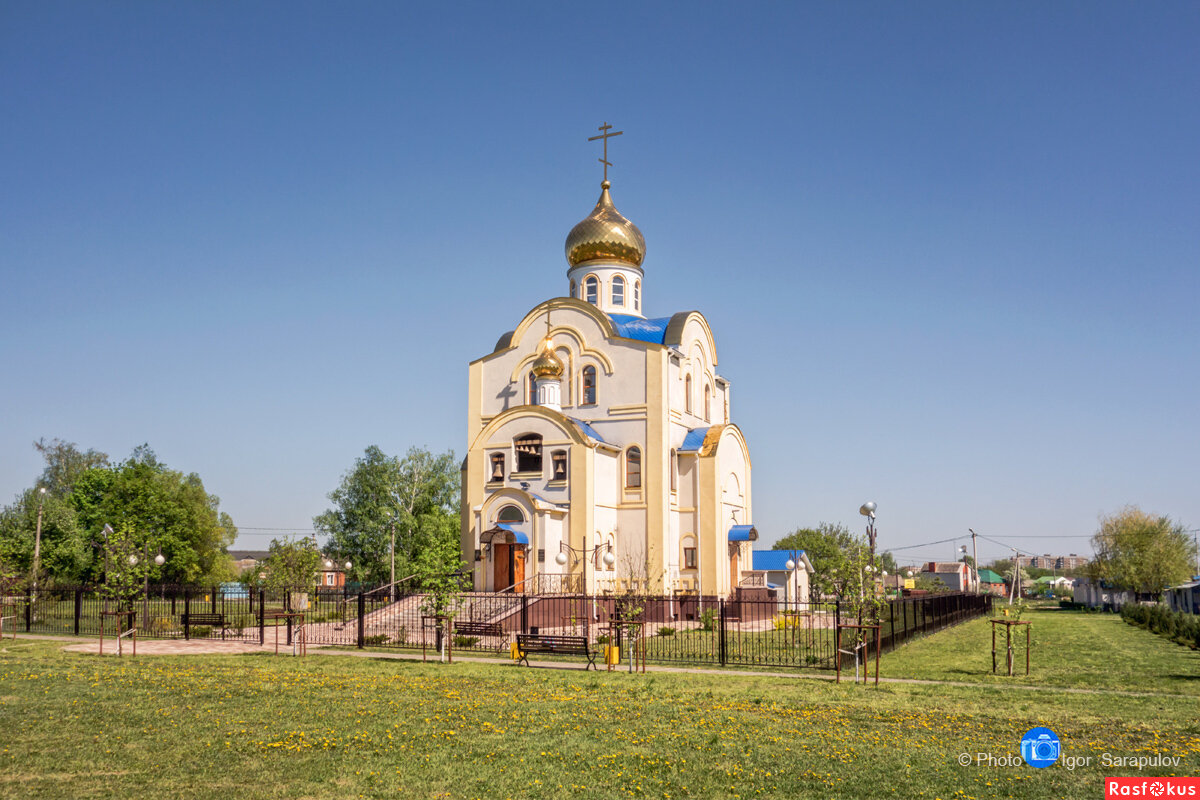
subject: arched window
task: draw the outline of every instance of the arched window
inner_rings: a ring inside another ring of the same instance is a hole
[[[590,303],[594,304],[598,304],[599,280],[594,276],[589,276],[585,281],[585,300]]]
[[[625,286],[625,280],[620,276],[614,276],[612,284],[612,304],[615,306],[624,306]]]
[[[583,368],[582,373],[582,405],[593,405],[597,402],[596,379],[596,370],[594,366],[588,365]]]
[[[641,451],[636,445],[628,449],[626,455],[626,488],[640,488],[642,485],[642,470]]]
[[[557,450],[552,452],[552,480],[559,481],[565,481],[567,477],[567,452],[564,450]]]
[[[692,412],[692,379],[690,375],[686,375],[685,378],[685,410],[688,414]]]
[[[640,311],[640,281],[634,281],[633,293],[634,309],[636,311]]]
[[[518,473],[541,472],[542,468],[542,436],[535,434],[529,434],[514,440],[514,448],[517,460],[516,465]]]
[[[513,505],[507,505],[502,508],[497,515],[496,521],[502,523],[521,523],[525,522],[525,517],[521,509]]]
[[[572,279],[570,282],[570,291],[569,296],[573,298],[576,296],[577,287],[576,286],[576,282]]]
[[[682,540],[683,569],[697,569],[697,556],[696,541],[694,537],[690,536],[685,536]]]
[[[503,481],[505,476],[505,456],[501,453],[497,453],[490,456],[490,463],[489,482],[496,482]]]
[[[677,474],[678,470],[677,465],[677,451],[674,449],[670,449],[670,463],[669,467],[670,479],[670,492],[677,492]]]
[[[531,370],[528,375],[527,384],[527,404],[536,406],[537,402],[536,377]]]
[[[704,388],[704,404],[703,408],[705,421],[710,421],[711,409],[711,387],[706,384]]]

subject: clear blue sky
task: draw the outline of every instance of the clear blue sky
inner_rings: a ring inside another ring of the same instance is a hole
[[[605,119],[626,132],[611,144],[613,199],[647,236],[645,307],[652,317],[695,308],[708,315],[754,464],[754,518],[765,542],[824,519],[861,529],[860,503],[876,500],[882,549],[980,533],[1034,552],[1086,552],[1099,515],[1132,503],[1200,527],[1200,320],[1200,3],[749,3],[745,4],[4,2],[0,13],[0,502],[8,502],[41,471],[32,440],[55,436],[123,458],[146,441],[170,467],[198,472],[244,532],[239,547],[265,547],[274,527],[303,531],[365,446],[465,451],[467,367],[541,299],[566,293],[564,235],[596,202],[599,147],[585,141]],[[950,543],[898,552],[904,560],[953,557]],[[985,542],[981,559],[1006,554]]]

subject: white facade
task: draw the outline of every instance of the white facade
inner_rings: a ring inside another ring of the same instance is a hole
[[[753,532],[750,458],[741,430],[730,423],[730,385],[718,374],[715,341],[705,318],[696,311],[646,319],[641,309],[645,296],[640,252],[618,258],[601,256],[570,265],[567,288],[575,296],[551,298],[535,307],[486,355],[470,364],[467,456],[463,463],[462,548],[478,590],[546,591],[567,588],[598,592],[636,589],[653,593],[690,592],[726,596],[736,587],[743,569],[749,569]],[[612,208],[606,187],[594,213],[624,220],[626,240],[641,242],[641,234]],[[600,252],[605,242],[583,241],[577,232],[589,218],[568,237],[568,254]],[[587,302],[587,280],[595,279],[594,303]],[[560,551],[570,556],[564,566],[555,561]]]

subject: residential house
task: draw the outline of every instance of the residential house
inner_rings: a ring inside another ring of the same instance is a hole
[[[810,576],[814,574],[814,568],[803,550],[753,550],[752,555],[752,576],[762,576],[762,582],[768,588],[775,588],[782,599],[793,602],[806,602],[810,600]],[[747,573],[744,572],[742,585],[746,586]],[[788,567],[788,561],[792,561],[792,568]]]

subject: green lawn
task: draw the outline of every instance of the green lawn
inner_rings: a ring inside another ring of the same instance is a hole
[[[343,656],[278,657],[260,656],[102,658],[61,652],[62,643],[19,639],[0,648],[0,796],[52,798],[297,797],[657,797],[1099,797],[1104,775],[1140,773],[1101,766],[1101,754],[1182,756],[1178,769],[1146,769],[1142,775],[1200,772],[1200,726],[1196,720],[1195,680],[1161,676],[1153,688],[1168,694],[1150,697],[1020,691],[997,686],[887,684],[878,690],[808,679],[726,675],[600,673],[461,663],[450,665]],[[1022,732],[1042,723],[1055,729],[1068,755],[1094,759],[1086,768],[959,766],[959,754],[1015,755]],[[978,634],[968,626],[936,635],[886,659],[885,671],[940,665],[939,648],[950,663]],[[1153,637],[1108,618],[1069,615],[1039,628],[1065,635],[1075,622],[1106,631],[1105,644],[1140,654]],[[1147,688],[1135,674],[1107,678],[1126,691]],[[960,680],[958,664],[936,668]],[[1194,654],[1174,646],[1183,665]],[[1102,652],[1084,659],[1098,665]]]
[[[907,677],[1002,685],[1015,684],[1200,695],[1200,653],[1125,623],[1118,615],[1048,608],[1028,610],[1022,619],[1032,621],[1031,674],[1025,677],[1025,633],[1014,626],[1016,675],[992,675],[991,626],[987,619],[972,620],[947,632],[913,642],[884,657],[880,673],[886,677]],[[1003,631],[997,631],[998,669],[1004,672]]]

